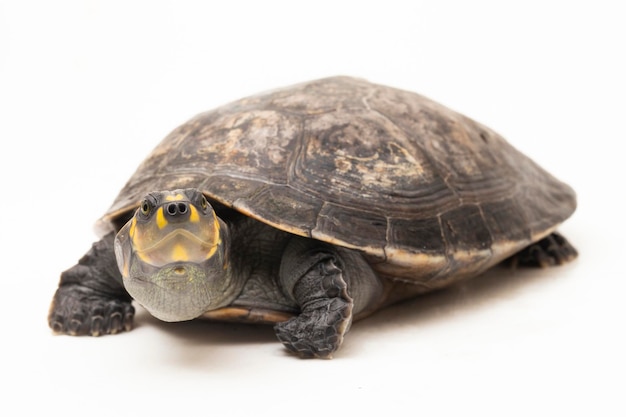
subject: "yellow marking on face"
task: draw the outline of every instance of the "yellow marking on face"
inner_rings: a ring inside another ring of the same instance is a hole
[[[150,262],[150,258],[147,256],[141,251],[136,251],[136,253],[137,257],[143,261],[143,262],[148,263]]]
[[[136,226],[136,218],[133,217],[129,229],[129,236],[132,240],[134,238]]]
[[[212,257],[215,253],[217,249],[217,246],[213,246],[209,251],[207,254],[205,259],[208,259]]]
[[[156,223],[159,229],[162,229],[168,225],[168,221],[165,218],[163,211],[163,207],[161,207],[157,210],[156,217]]]
[[[222,238],[220,235],[220,223],[218,219],[217,221],[217,213],[216,215],[214,211],[213,214],[213,236],[217,236],[217,240],[216,244],[218,244],[222,243]]]
[[[184,199],[185,198],[182,194],[178,193],[174,195],[169,195],[165,197],[165,201],[180,201]]]
[[[197,209],[192,205],[190,205],[190,214],[189,221],[192,223],[196,223],[200,221],[199,215]]]
[[[172,258],[177,261],[181,262],[188,261],[189,257],[188,253],[186,249],[183,245],[178,244],[173,247],[173,251]]]
[[[214,229],[213,232],[213,236],[216,236],[215,243],[217,245],[221,244],[221,240],[220,227],[219,221],[215,212],[213,212],[214,221],[213,224]]]
[[[220,227],[218,219],[215,213],[213,213],[214,218],[213,227],[214,244],[207,254],[206,259],[208,259],[212,257],[215,253],[218,247],[222,242],[220,232]]]

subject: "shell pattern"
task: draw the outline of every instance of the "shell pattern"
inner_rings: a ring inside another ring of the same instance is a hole
[[[403,281],[423,284],[427,290],[482,271],[551,232],[576,209],[575,192],[518,151],[490,129],[421,95],[348,77],[334,77],[301,84],[246,98],[201,114],[176,129],[159,144],[130,179],[99,226],[106,225],[117,216],[135,207],[144,195],[151,191],[191,187],[200,188],[209,198],[284,231],[363,251],[380,275]]]

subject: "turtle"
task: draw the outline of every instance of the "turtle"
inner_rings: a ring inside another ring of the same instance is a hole
[[[306,82],[247,97],[197,115],[164,138],[137,169],[95,227],[100,238],[75,265],[62,273],[47,319],[54,333],[97,336],[131,330],[135,311],[133,300],[161,321],[175,322],[201,318],[270,324],[287,351],[304,358],[330,358],[339,349],[352,323],[392,304],[469,279],[504,261],[520,266],[560,265],[577,257],[577,250],[555,229],[576,210],[576,193],[487,127],[420,94],[347,76],[338,76]]]

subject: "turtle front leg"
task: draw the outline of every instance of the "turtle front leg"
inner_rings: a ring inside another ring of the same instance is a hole
[[[287,321],[275,325],[276,335],[286,348],[304,358],[329,358],[342,344],[344,335],[351,326],[354,302],[348,293],[347,284],[336,252],[326,245],[314,245],[312,240],[302,240],[295,238],[285,252],[281,266],[280,277],[283,289],[300,306],[301,314]]]
[[[61,274],[59,286],[52,300],[48,318],[49,325],[54,332],[75,335],[86,335],[98,336],[104,334],[112,334],[131,329],[134,312],[130,297],[122,285],[122,278],[117,266],[113,246],[115,234],[111,233],[93,245],[84,257],[80,259],[79,263]]]

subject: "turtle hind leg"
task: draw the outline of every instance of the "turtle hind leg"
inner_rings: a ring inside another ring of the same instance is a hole
[[[521,266],[538,267],[546,267],[564,264],[576,258],[578,254],[577,250],[569,243],[569,241],[557,232],[553,232],[542,239],[528,246],[504,261],[504,263],[513,267]]]

